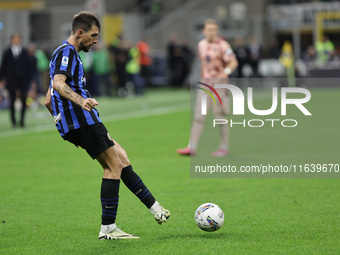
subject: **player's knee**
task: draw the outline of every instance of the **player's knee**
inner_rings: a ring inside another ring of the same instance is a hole
[[[227,109],[215,109],[213,112],[213,113],[215,117],[215,118],[219,118],[223,119],[224,118],[228,115],[229,115],[229,110]]]
[[[106,167],[108,168],[104,168],[104,171],[107,171],[111,173],[111,175],[113,175],[117,177],[118,175],[120,178],[121,171],[124,165],[122,161],[121,161],[119,157],[116,157],[114,160],[114,162],[112,162]]]
[[[124,163],[124,167],[131,165],[130,161],[128,157],[126,157],[126,159]]]
[[[113,168],[112,170],[115,170],[116,168],[121,171],[121,170],[124,166],[124,164],[120,157],[116,158],[116,163]]]
[[[214,115],[215,117],[215,119],[225,119],[226,117],[227,116],[220,113]]]
[[[194,122],[199,123],[200,123],[200,124],[204,122],[205,118],[202,114],[201,116],[195,116],[194,121]]]
[[[119,157],[122,162],[123,166],[124,167],[125,167],[129,165],[130,165],[130,161],[128,157],[127,153],[122,147],[119,152]]]
[[[113,179],[120,179],[121,175],[121,169],[104,168],[104,172],[103,176],[104,178]]]

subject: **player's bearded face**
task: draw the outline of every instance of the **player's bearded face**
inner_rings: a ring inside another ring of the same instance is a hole
[[[79,49],[85,52],[89,52],[92,46],[90,43],[82,42],[80,42],[80,44]]]
[[[203,31],[203,35],[204,34],[206,38],[209,42],[214,41],[217,36],[218,32],[218,27],[216,25],[212,24],[207,24],[204,29]]]
[[[82,35],[82,40],[81,40],[79,45],[79,49],[85,52],[89,52],[92,46],[98,42],[98,37],[99,31],[97,27],[96,26],[92,26],[91,30],[87,31],[89,32],[84,32],[83,37]]]

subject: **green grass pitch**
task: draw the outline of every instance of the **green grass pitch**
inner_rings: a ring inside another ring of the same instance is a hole
[[[98,241],[101,214],[100,191],[102,171],[98,163],[90,159],[86,152],[62,140],[53,126],[53,121],[45,110],[29,111],[26,130],[9,130],[8,112],[0,112],[0,254],[171,254],[340,254],[340,214],[339,191],[340,179],[278,179],[273,178],[239,179],[200,179],[190,178],[190,159],[176,155],[176,148],[184,146],[188,140],[190,120],[188,91],[157,90],[149,92],[144,98],[129,98],[125,100],[103,98],[99,100],[98,110],[110,133],[127,151],[133,166],[162,205],[171,211],[169,222],[159,226],[145,207],[125,186],[121,185],[117,225],[127,232],[141,236],[139,240]],[[327,142],[339,138],[332,128],[339,128],[337,103],[333,102],[332,111],[325,111],[323,117],[332,124],[314,123],[321,130],[316,143],[310,141],[309,152],[318,152],[310,147],[320,146],[320,155],[314,154],[316,159],[339,154],[338,147],[327,146]],[[225,223],[221,229],[212,233],[203,232],[195,225],[194,214],[197,207],[204,202],[217,203],[225,213]],[[241,135],[238,128],[231,136],[232,151],[229,157],[230,161],[243,159],[240,153],[244,153],[244,144],[235,142]],[[321,100],[339,100],[339,89],[313,90],[312,95]],[[248,156],[255,160],[267,143],[247,143]],[[273,162],[286,149],[281,146],[279,152],[271,154]],[[301,153],[291,160],[308,159],[308,155]],[[312,104],[313,111],[318,112],[321,106]],[[266,135],[255,139],[266,142]]]

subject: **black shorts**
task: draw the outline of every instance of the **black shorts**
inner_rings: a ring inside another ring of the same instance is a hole
[[[91,159],[96,159],[99,154],[115,144],[111,139],[108,132],[103,123],[98,123],[93,125],[82,127],[78,129],[68,132],[63,138],[68,141],[76,145],[78,145],[87,151],[87,153],[93,158]]]

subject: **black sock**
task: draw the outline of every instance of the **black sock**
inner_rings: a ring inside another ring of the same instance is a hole
[[[102,225],[109,225],[115,223],[116,216],[117,214],[119,195],[119,188],[120,180],[118,179],[108,179],[104,178],[102,179],[101,192],[102,216]]]
[[[145,185],[141,179],[133,170],[131,165],[128,166],[122,169],[121,178],[121,179],[124,183],[130,190],[132,192],[145,204],[147,208],[149,208],[154,204],[156,200],[155,199],[151,193]]]

